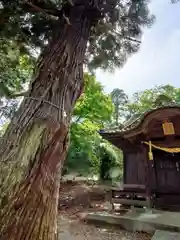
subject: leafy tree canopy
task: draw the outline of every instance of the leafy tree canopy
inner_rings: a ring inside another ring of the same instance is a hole
[[[85,119],[99,125],[105,122],[110,120],[113,111],[113,107],[112,102],[110,96],[104,93],[102,85],[98,82],[96,80],[94,76],[86,73],[84,76],[85,80],[84,92],[80,98],[77,102],[73,113],[73,116],[76,122],[79,122],[85,120]]]
[[[129,114],[131,115],[136,114],[141,114],[151,109],[163,106],[167,106],[169,105],[178,103],[177,98],[178,100],[178,95],[179,89],[176,88],[170,85],[163,85],[161,86],[157,86],[151,89],[148,89],[144,91],[135,93],[133,96],[132,100],[128,103]]]
[[[11,41],[6,41],[0,40],[1,47],[0,50],[0,97],[14,98],[15,97],[19,95],[17,94],[24,90],[25,85],[30,79],[30,75],[32,71],[33,63],[33,59],[30,59],[28,55],[21,55],[15,44]]]
[[[127,125],[128,125],[143,114],[144,113],[152,109],[161,107],[165,106],[176,105],[180,104],[180,89],[170,85],[159,85],[161,86],[156,86],[153,88],[144,90],[144,91],[134,93],[133,97],[130,99],[122,89],[114,89],[111,94],[114,107],[115,110],[112,116],[112,118],[110,124],[106,124],[108,128],[119,127],[117,128],[122,128]],[[118,125],[117,122],[117,117],[118,119]]]
[[[100,163],[104,152],[107,148],[108,155],[112,156],[112,158],[117,160],[117,162],[112,162],[116,165],[118,161],[117,159],[119,156],[117,152],[115,156],[115,151],[113,147],[108,143],[104,143],[103,151],[100,151],[101,147],[102,140],[99,134],[98,135],[98,130],[103,127],[103,124],[110,120],[113,112],[113,105],[110,96],[103,92],[103,87],[96,81],[95,77],[86,73],[85,76],[85,86],[83,94],[76,104],[75,109],[73,115],[74,120],[71,125],[70,140],[70,146],[65,166],[72,170],[79,172],[84,175],[92,173],[95,174],[99,174]]]
[[[15,43],[11,41],[0,40],[0,46],[1,44],[0,53],[0,118],[11,118],[13,115],[17,107],[18,103],[18,101],[14,98],[24,95],[25,92],[24,92],[30,79],[34,62],[34,59],[29,57],[27,54],[21,54]]]
[[[0,0],[0,23],[1,27],[0,32],[0,37],[4,39],[9,39],[13,40],[21,51],[22,52],[28,52],[32,54],[34,48],[42,50],[46,46],[48,42],[57,37],[63,23],[73,24],[72,11],[78,11],[78,9],[83,8],[85,14],[95,21],[91,31],[87,48],[85,63],[92,69],[99,67],[106,69],[108,67],[112,68],[121,66],[126,60],[129,55],[136,52],[139,48],[142,29],[145,26],[151,26],[155,17],[150,14],[148,8],[149,0],[134,0],[124,1],[116,0],[96,1],[74,0],[33,0],[29,1],[11,0]],[[99,6],[98,14],[96,17],[97,11]]]

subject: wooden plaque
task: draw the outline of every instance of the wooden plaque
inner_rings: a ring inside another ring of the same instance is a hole
[[[175,133],[174,126],[172,122],[166,122],[162,124],[164,135],[174,135]]]

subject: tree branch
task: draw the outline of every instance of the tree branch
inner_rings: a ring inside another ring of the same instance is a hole
[[[68,25],[70,25],[71,24],[69,19],[63,12],[63,17]]]
[[[141,44],[141,41],[137,39],[126,36],[121,33],[120,33],[114,29],[113,28],[113,32],[126,40],[134,42]]]
[[[80,122],[78,121],[80,121],[82,117],[81,116],[77,117],[77,119],[73,122],[76,124]]]
[[[130,37],[123,37],[126,39],[130,41],[135,42],[141,44],[141,41]]]
[[[13,93],[9,96],[7,97],[10,99],[14,98],[21,97],[25,96],[28,92],[29,91],[25,91],[23,92],[17,93]]]
[[[51,9],[47,7],[43,7],[43,8],[27,0],[23,3],[25,4],[32,8],[35,12],[40,12],[42,13],[47,17],[53,20],[57,20],[58,18],[63,17],[67,24],[70,25],[70,21],[68,17],[65,14],[63,10],[63,6],[62,9],[58,10],[59,9]],[[67,0],[68,3],[66,3],[70,6],[74,6],[74,4],[72,0]]]
[[[29,6],[36,12],[40,12],[44,14],[46,16],[53,20],[57,20],[59,17],[60,10],[58,10],[48,9],[42,8],[36,5],[31,2],[27,1],[25,1],[24,4]]]
[[[103,34],[104,34],[105,36],[106,32],[110,32],[110,31],[115,34],[122,38],[124,38],[124,39],[129,41],[134,42],[141,44],[141,41],[137,39],[127,36],[124,35],[124,34],[117,31],[112,24],[106,24],[105,28],[106,28]],[[103,28],[103,25],[102,26]]]

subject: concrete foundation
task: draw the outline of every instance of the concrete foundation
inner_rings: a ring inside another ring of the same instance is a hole
[[[110,214],[105,212],[95,213],[90,213],[86,215],[86,220],[90,222],[102,223],[107,224],[111,224],[119,226],[124,229],[128,230],[129,231],[138,231],[142,232],[153,233],[157,230],[162,230],[174,232],[180,232],[180,213],[163,211],[151,210],[133,209],[122,215],[120,214]]]

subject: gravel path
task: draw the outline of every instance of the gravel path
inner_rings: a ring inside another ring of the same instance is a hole
[[[94,225],[87,224],[80,219],[84,219],[82,215],[84,212],[92,211],[92,203],[93,205],[92,196],[94,199],[94,195],[90,194],[88,190],[87,186],[77,185],[62,185],[60,190],[59,211],[59,218],[58,225],[59,235],[58,240],[149,240],[152,238],[149,235],[140,233],[132,233],[119,229],[111,227],[98,227]],[[101,196],[100,199],[96,192],[96,198],[98,197],[100,204],[104,203]],[[98,192],[99,193],[102,191],[98,190]]]

